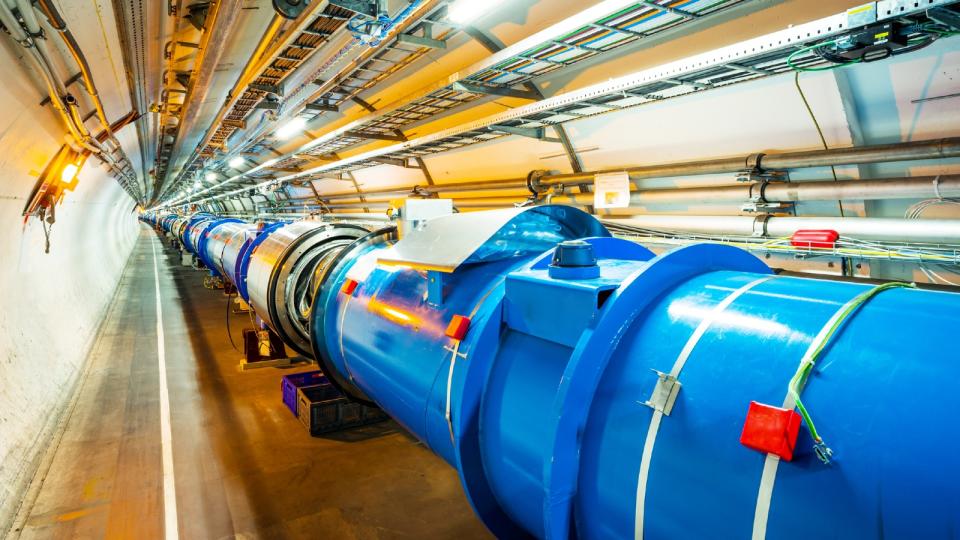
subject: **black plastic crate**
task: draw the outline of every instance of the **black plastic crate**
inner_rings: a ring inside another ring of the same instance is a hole
[[[290,409],[294,416],[298,416],[298,389],[305,387],[329,384],[328,380],[321,371],[311,371],[282,376],[281,380],[282,400],[289,410]]]
[[[300,421],[309,431],[313,436],[353,427],[361,426],[383,421],[389,418],[380,408],[370,407],[349,401],[334,387],[329,383],[316,386],[304,387],[298,390],[297,410]]]

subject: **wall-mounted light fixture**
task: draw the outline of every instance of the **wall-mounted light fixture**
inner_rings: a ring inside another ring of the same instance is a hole
[[[73,191],[78,183],[78,175],[84,164],[87,156],[78,152],[69,146],[64,144],[58,151],[40,174],[23,212],[24,216],[39,215],[41,208],[50,208],[58,203],[66,191]]]

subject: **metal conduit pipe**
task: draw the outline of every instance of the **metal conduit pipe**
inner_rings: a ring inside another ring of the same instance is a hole
[[[427,194],[436,194],[456,192],[491,191],[526,189],[526,181],[522,178],[512,180],[501,180],[446,184],[442,185],[418,185],[413,187],[376,189],[357,192],[356,191],[322,195],[321,199],[325,201],[331,200],[354,199],[361,196],[376,195],[408,196],[412,193]]]
[[[280,208],[291,207],[315,206],[321,208],[353,208],[370,207],[387,208],[395,198],[378,198],[345,202],[339,202],[331,203],[319,202],[314,198],[288,200],[275,203],[270,206]],[[529,198],[518,196],[512,197],[461,197],[451,198],[456,206],[483,204],[491,206],[507,206],[525,202]]]
[[[864,240],[899,241],[955,245],[960,244],[960,219],[921,219],[915,220],[895,218],[864,218],[767,216],[705,216],[683,215],[638,215],[622,218],[609,218],[612,222],[637,227],[662,231],[707,234],[776,237],[789,237],[798,230],[821,229],[837,231],[840,235]]]
[[[570,174],[547,174],[540,177],[538,184],[543,187],[579,185],[591,181],[597,173],[627,172],[633,180],[652,178],[734,173],[752,168],[751,161],[763,168],[775,170],[916,160],[952,158],[960,157],[960,138],[943,139],[883,145],[773,154],[754,154],[744,157],[622,168]],[[369,195],[408,194],[412,191],[434,194],[465,191],[503,190],[527,187],[526,179],[508,179],[397,188],[338,193],[322,196],[323,200],[349,199]],[[785,202],[790,200],[780,193],[790,188],[771,184],[767,192]],[[735,188],[731,187],[705,193],[728,197],[733,201]],[[943,176],[944,190],[953,188],[947,182],[956,182],[957,176]],[[906,194],[902,197],[884,196],[878,198],[910,198],[927,196],[925,192],[917,195]],[[853,189],[848,192],[851,199],[863,199],[867,197],[854,194],[859,190]],[[834,196],[817,195],[817,200],[826,200],[839,198]],[[868,191],[866,180],[853,181]],[[876,180],[872,182],[884,182],[883,189],[891,188],[887,180]],[[644,196],[665,196],[668,189],[663,192]],[[917,180],[918,185],[924,178],[895,180]],[[817,188],[799,188],[811,192]],[[917,185],[917,193],[923,190]],[[584,195],[583,200],[592,196]],[[798,183],[789,186],[802,185]]]
[[[39,24],[30,4],[17,0],[8,0],[0,5],[0,20],[13,36],[33,57],[46,86],[52,104],[62,118],[66,127],[77,144],[99,157],[118,175],[124,177],[126,173],[109,151],[105,150],[102,144],[88,132],[78,111],[76,100],[66,90],[50,63],[49,54],[44,40],[26,35],[25,30],[34,34],[39,33]],[[106,131],[110,134],[110,126],[102,112],[102,106],[94,90],[91,96]],[[69,41],[68,46],[80,65],[82,73],[86,64],[77,47],[74,51]],[[15,6],[25,21],[26,28],[20,25],[10,8]],[[57,16],[57,22],[52,22],[53,26],[63,25],[63,21]],[[92,85],[92,80],[88,80],[88,85]],[[85,77],[89,76],[88,68]],[[71,42],[76,47],[76,41]],[[93,86],[88,86],[89,91]]]
[[[99,119],[108,135],[112,135],[110,123],[107,117],[94,82],[89,65],[79,46],[64,20],[55,7],[49,0],[37,0],[40,8],[52,26],[60,35],[79,68],[87,91],[93,102]],[[22,13],[26,8],[22,6],[30,6],[30,0],[17,0]]]
[[[229,39],[233,34],[234,24],[242,11],[242,3],[238,0],[220,0],[210,7],[205,24],[205,30],[201,38],[200,50],[190,82],[177,129],[177,134],[165,170],[165,174],[160,191],[161,198],[173,183],[171,176],[178,164],[186,162],[186,153],[195,147],[196,139],[191,147],[186,139],[193,132],[195,125],[199,120],[202,107],[207,98],[215,71],[226,48]]]
[[[539,181],[540,186],[550,187],[559,185],[573,186],[592,181],[596,173],[627,172],[633,180],[648,178],[730,173],[734,173],[758,167],[765,170],[785,170],[836,165],[853,165],[888,162],[951,158],[960,157],[960,137],[942,139],[836,149],[749,155],[742,157],[612,169],[591,172],[549,175],[542,176]]]
[[[769,183],[762,187],[746,183],[731,185],[668,189],[640,190],[631,192],[630,206],[639,206],[655,204],[744,202],[759,196],[769,202],[793,202],[835,200],[878,200],[953,197],[960,196],[960,175],[945,175],[943,176],[863,180],[784,182]],[[569,204],[579,206],[592,206],[594,199],[593,193],[580,194],[566,194],[549,196],[552,203]],[[638,213],[639,209],[623,208],[604,212],[613,215]]]
[[[766,184],[762,189],[755,185],[745,184],[671,189],[639,190],[631,193],[630,206],[642,206],[656,204],[705,202],[711,203],[732,202],[744,202],[761,195],[767,202],[794,202],[828,200],[873,200],[906,199],[933,197],[960,197],[960,175],[942,175],[944,176],[863,180],[786,182]],[[322,197],[323,203],[318,203],[314,197],[287,200],[275,204],[280,208],[311,206],[328,209],[359,208],[387,208],[392,197],[367,198],[362,202],[356,193],[340,195],[337,199],[354,199],[346,202],[324,202],[334,197]],[[509,206],[524,202],[526,198],[517,196],[490,197],[460,195],[452,198],[457,206]],[[593,206],[593,194],[588,193],[549,195],[549,203],[586,207]],[[638,208],[604,210],[603,215],[630,215],[640,212]]]

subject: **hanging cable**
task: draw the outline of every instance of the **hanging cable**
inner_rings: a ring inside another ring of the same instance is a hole
[[[230,343],[234,350],[239,351],[239,349],[235,344],[232,334],[231,326],[230,322],[230,318],[232,299],[232,292],[228,292],[227,296],[226,323],[227,331]]]
[[[819,459],[826,464],[830,462],[833,452],[826,444],[818,431],[808,410],[802,401],[800,395],[814,369],[816,362],[835,334],[854,313],[876,295],[885,290],[896,288],[914,288],[914,284],[898,282],[891,282],[874,287],[856,296],[841,307],[829,320],[810,345],[801,361],[800,366],[792,378],[789,385],[789,395],[794,400],[795,404],[815,443],[815,451]]]
[[[802,101],[816,129],[821,141],[824,150],[830,150],[820,125],[804,92],[800,83],[800,77],[801,71],[795,72],[795,86]],[[838,199],[837,201],[840,217],[845,217],[845,213],[842,201]],[[839,182],[835,167],[834,165],[830,165],[832,176],[835,182]]]

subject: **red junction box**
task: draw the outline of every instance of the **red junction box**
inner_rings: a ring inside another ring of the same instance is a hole
[[[469,328],[470,322],[470,318],[460,315],[454,315],[451,320],[445,332],[448,337],[458,340],[462,340]]]
[[[341,292],[347,295],[352,295],[358,286],[358,282],[352,279],[348,279],[344,281],[344,282],[341,288]]]
[[[792,246],[800,248],[812,248],[831,249],[835,248],[837,240],[839,239],[839,232],[832,230],[798,230],[792,236],[790,241]]]
[[[752,401],[749,406],[746,419],[740,439],[741,444],[755,450],[776,455],[787,462],[792,460],[802,418],[797,412]]]

